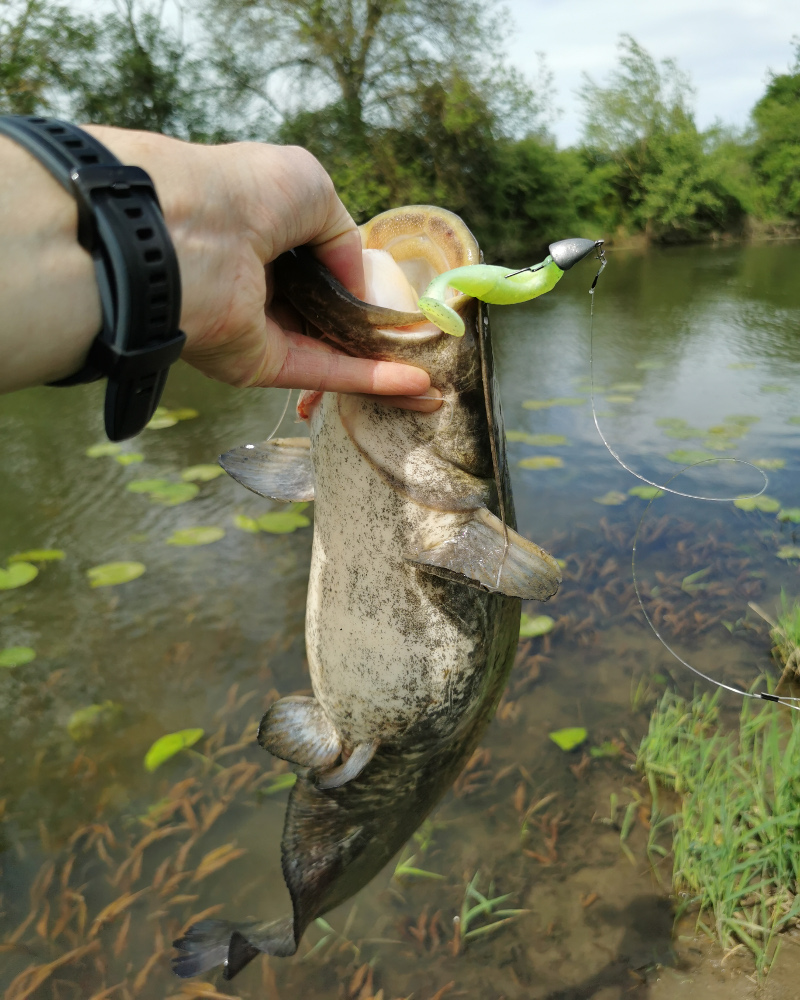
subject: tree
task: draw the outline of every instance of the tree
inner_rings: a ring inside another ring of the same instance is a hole
[[[584,136],[591,155],[599,166],[610,161],[618,167],[615,182],[622,210],[621,216],[628,224],[643,228],[654,238],[668,241],[691,238],[734,225],[743,212],[740,203],[724,185],[707,154],[707,139],[696,128],[691,105],[693,90],[686,74],[670,59],[657,63],[630,35],[620,36],[620,69],[612,73],[609,85],[603,88],[586,76],[580,94],[585,110]]]
[[[64,6],[44,0],[0,0],[0,113],[25,114],[62,112],[68,113],[74,91],[79,87],[88,53],[93,50],[95,43],[94,27],[91,21],[73,14]]]
[[[82,86],[77,113],[88,121],[166,133],[193,140],[217,140],[228,137],[225,131],[213,126],[214,87],[198,60],[192,58],[189,48],[182,40],[180,29],[171,27],[166,18],[163,4],[154,9],[132,0],[122,0],[117,10],[104,17],[97,27],[100,59],[93,68],[91,79]]]
[[[753,150],[753,164],[763,188],[766,213],[796,219],[800,218],[800,39],[795,39],[795,60],[788,74],[772,75],[765,94],[754,107],[752,115],[757,130]]]
[[[249,101],[246,114],[260,119],[264,128],[334,105],[340,108],[339,117],[354,131],[365,126],[390,126],[409,116],[421,92],[456,71],[488,95],[502,92],[506,104],[502,115],[507,128],[522,132],[539,127],[540,102],[515,73],[504,66],[500,54],[504,34],[499,0],[327,0],[205,0],[205,23],[218,48],[216,65],[228,80],[231,97]]]

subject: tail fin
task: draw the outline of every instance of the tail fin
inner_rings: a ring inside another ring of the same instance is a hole
[[[221,920],[203,920],[191,926],[183,937],[173,942],[173,947],[182,953],[172,959],[172,971],[181,978],[189,978],[199,975],[220,964],[224,965],[223,978],[229,981],[261,952],[284,957],[294,954],[296,950],[292,918],[283,918],[269,923],[253,922],[240,924]]]

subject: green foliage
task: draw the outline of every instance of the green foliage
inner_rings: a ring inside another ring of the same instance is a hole
[[[681,909],[698,908],[698,927],[717,939],[725,951],[740,943],[753,953],[759,975],[767,972],[775,953],[775,935],[792,924],[800,911],[800,855],[796,848],[796,833],[800,820],[800,722],[794,712],[787,718],[774,703],[755,711],[751,699],[743,702],[738,734],[723,734],[718,728],[718,693],[687,701],[668,691],[651,718],[649,730],[639,749],[637,764],[648,778],[653,799],[650,848],[662,852],[655,839],[660,829],[673,827],[673,886],[684,901]],[[659,784],[672,789],[683,797],[677,815],[666,817],[659,814]]]
[[[798,220],[800,216],[800,40],[795,39],[795,61],[787,74],[772,75],[765,94],[755,106],[752,113],[756,131],[752,154],[753,167],[762,185],[762,207],[766,214]]]
[[[67,6],[45,0],[4,0],[0,6],[0,114],[28,114],[55,111],[64,95],[68,96],[80,88],[83,83],[88,54],[94,50],[96,39],[95,27],[89,19],[72,14]]]
[[[147,771],[153,772],[164,763],[173,757],[183,749],[193,747],[203,736],[205,731],[201,728],[191,728],[164,735],[154,742],[147,752],[144,759],[144,766]]]

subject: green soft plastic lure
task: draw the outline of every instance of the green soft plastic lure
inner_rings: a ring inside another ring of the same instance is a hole
[[[551,290],[567,270],[594,250],[602,248],[603,240],[594,241],[580,238],[571,238],[549,245],[550,254],[540,263],[521,270],[515,270],[493,265],[471,265],[458,268],[440,274],[432,281],[419,301],[419,310],[444,332],[457,337],[463,336],[465,329],[463,320],[445,301],[447,289],[451,288],[490,304],[514,304],[530,300]]]

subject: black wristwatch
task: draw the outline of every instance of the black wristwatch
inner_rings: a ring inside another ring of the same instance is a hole
[[[0,116],[0,132],[26,148],[78,202],[78,241],[93,257],[102,306],[102,324],[81,371],[50,385],[69,386],[108,378],[105,402],[105,429],[111,441],[120,441],[139,433],[151,418],[159,402],[171,364],[178,360],[186,338],[179,329],[181,290],[178,261],[165,224],[153,183],[147,173],[139,167],[123,165],[107,148],[81,129],[62,120],[33,116]]]

